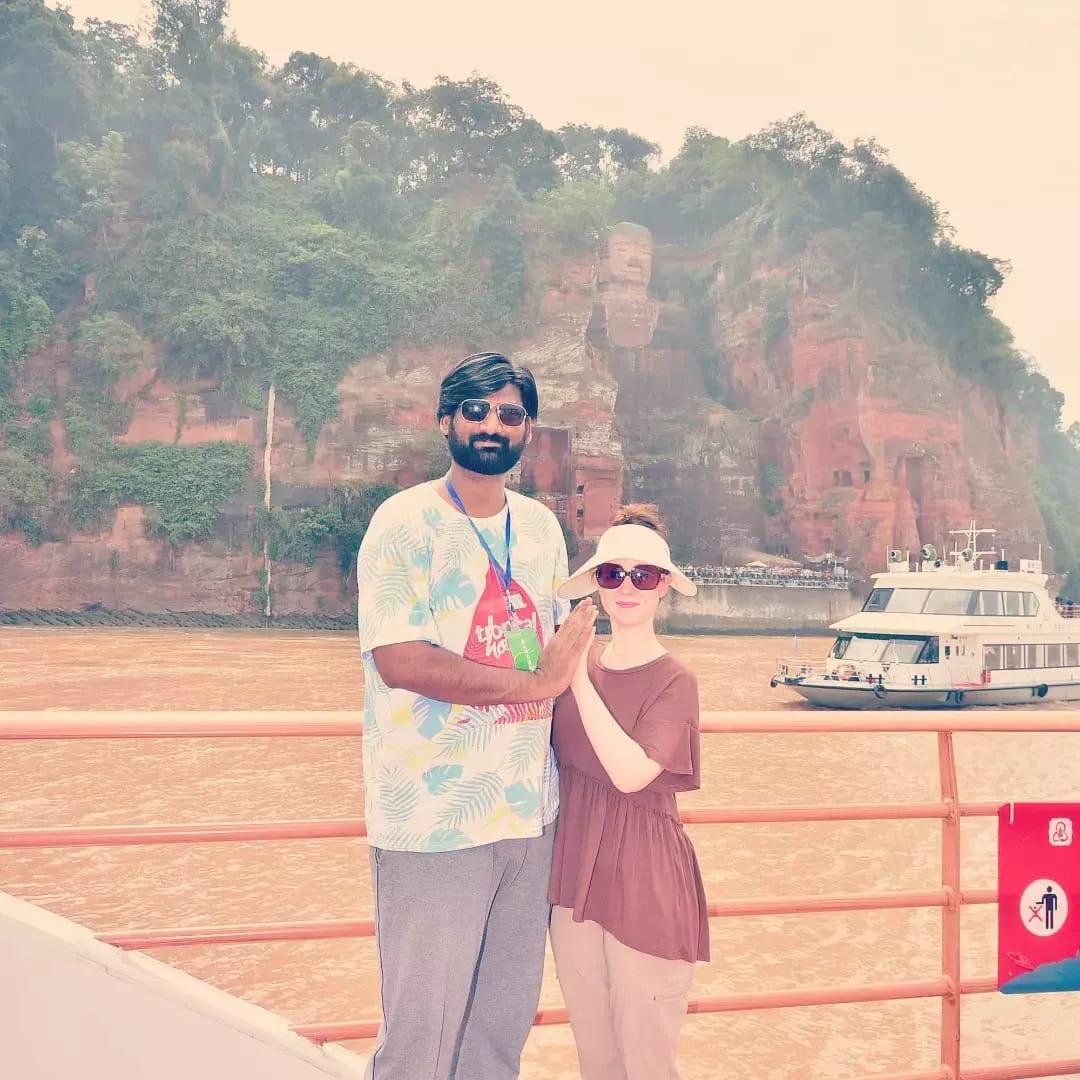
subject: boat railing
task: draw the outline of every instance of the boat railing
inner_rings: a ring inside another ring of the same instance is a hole
[[[794,656],[778,657],[777,664],[777,676],[785,678],[798,678],[821,677],[827,673],[827,665],[824,660]]]
[[[873,661],[840,661],[830,666],[827,661],[819,659],[807,659],[789,656],[778,658],[775,679],[829,678],[842,683],[862,683],[892,686],[908,683],[911,677],[905,673],[902,677],[896,664]]]
[[[879,804],[719,806],[683,810],[682,821],[691,825],[722,824],[904,820],[940,821],[940,882],[923,890],[847,894],[729,899],[708,902],[709,918],[926,908],[940,908],[940,971],[932,978],[838,985],[806,985],[793,989],[715,995],[692,1000],[687,1011],[697,1014],[918,999],[940,999],[940,1063],[935,1069],[878,1075],[875,1080],[1023,1080],[1080,1073],[1080,1045],[1074,1058],[961,1067],[961,1003],[965,996],[995,992],[997,985],[994,973],[965,978],[961,974],[961,908],[997,903],[996,890],[964,888],[961,873],[961,819],[995,817],[999,803],[961,801],[954,749],[954,734],[968,732],[1080,732],[1080,712],[1049,711],[820,713],[793,710],[776,712],[707,712],[702,715],[702,731],[709,734],[870,733],[926,732],[936,734],[940,793],[935,801]],[[0,740],[145,739],[149,738],[360,737],[362,720],[354,713],[132,713],[0,712]],[[0,849],[243,841],[366,836],[364,821],[355,817],[288,821],[244,821],[129,826],[73,825],[49,828],[0,828]],[[111,930],[96,936],[124,950],[374,936],[371,918],[329,919],[271,923]],[[375,1038],[379,1028],[377,1017],[314,1020],[294,1026],[297,1032],[319,1043]],[[542,1009],[534,1019],[537,1025],[567,1023],[565,1008]]]
[[[1059,615],[1067,619],[1080,619],[1080,601],[1074,601],[1056,600],[1055,607]]]

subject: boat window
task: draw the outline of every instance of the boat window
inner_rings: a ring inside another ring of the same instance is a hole
[[[1062,644],[1046,645],[1047,658],[1046,663],[1046,667],[1059,667],[1064,666],[1064,654],[1065,648]]]
[[[1066,645],[1066,665],[1072,667],[1080,666],[1080,642]]]
[[[1000,616],[1004,614],[1004,610],[1001,593],[996,591],[981,591],[976,594],[977,600],[974,614],[982,616]]]
[[[893,594],[892,598],[888,605],[888,612],[909,613],[921,613],[928,597],[930,590],[922,589],[896,589]]]
[[[1039,602],[1035,594],[1029,592],[1023,594],[1023,601],[1024,615],[1030,617],[1037,616],[1039,609]]]
[[[889,643],[890,639],[854,636],[851,641],[845,653],[845,659],[860,661],[879,661],[885,648]]]
[[[925,614],[948,615],[964,615],[969,614],[974,603],[975,592],[968,590],[957,590],[935,589],[931,592],[924,610]]]
[[[926,643],[925,639],[894,639],[887,642],[881,656],[882,662],[887,663],[913,664],[918,662],[921,653]]]
[[[884,612],[887,608],[894,590],[886,588],[874,588],[865,603],[862,610],[868,612]]]
[[[866,636],[856,635],[844,641],[843,652],[837,653],[843,639],[838,639],[834,646],[832,654],[835,658],[843,658],[849,661],[868,661],[894,664],[937,663],[939,651],[938,638],[910,637],[889,638],[884,636]]]
[[[1025,647],[1026,651],[1026,661],[1025,666],[1028,668],[1041,668],[1046,666],[1045,661],[1044,646],[1040,645],[1029,645]]]
[[[927,639],[923,645],[916,662],[922,664],[935,664],[939,662],[939,638],[935,636]],[[946,653],[948,653],[948,646],[946,646]]]
[[[852,640],[850,636],[842,635],[837,638],[830,655],[833,658],[839,659],[843,658]]]
[[[1002,670],[1004,666],[1003,646],[998,645],[992,645],[988,646],[984,646],[984,667],[988,670]]]
[[[1024,647],[1020,645],[1004,645],[1005,662],[1004,666],[1008,669],[1020,669],[1024,667]]]
[[[1015,617],[1023,616],[1024,612],[1023,607],[1023,594],[1016,592],[1010,591],[1004,593],[1004,612],[1006,616]]]

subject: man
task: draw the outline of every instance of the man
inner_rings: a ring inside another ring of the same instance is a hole
[[[386,501],[375,514],[358,553],[359,629],[365,672],[364,767],[366,808],[381,977],[382,1030],[366,1076],[374,1080],[507,1080],[519,1076],[519,1059],[539,998],[549,908],[546,896],[559,791],[549,745],[552,699],[567,687],[595,622],[596,608],[586,603],[568,615],[554,593],[568,573],[561,526],[542,504],[505,488],[505,480],[531,438],[539,407],[534,377],[499,354],[479,353],[464,359],[443,381],[436,415],[453,462],[445,478],[410,488]]]

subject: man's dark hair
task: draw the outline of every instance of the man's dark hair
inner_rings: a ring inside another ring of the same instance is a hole
[[[530,369],[516,367],[502,354],[491,352],[480,352],[472,354],[461,361],[450,371],[442,381],[437,411],[437,419],[455,414],[462,401],[471,398],[483,398],[509,385],[516,386],[520,391],[523,405],[528,415],[535,421],[538,414],[538,396],[534,378]]]

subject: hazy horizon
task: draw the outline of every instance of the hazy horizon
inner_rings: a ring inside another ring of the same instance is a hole
[[[662,21],[651,11],[548,0],[542,15],[490,0],[470,0],[448,7],[425,4],[377,10],[325,0],[309,0],[301,8],[275,0],[232,0],[228,26],[277,65],[295,50],[312,51],[357,64],[397,83],[427,84],[439,73],[459,79],[476,70],[500,83],[511,99],[551,129],[569,122],[628,128],[660,144],[669,158],[691,124],[736,139],[801,110],[844,141],[871,136],[890,149],[893,162],[947,212],[960,244],[1011,261],[1013,269],[993,309],[1013,330],[1017,343],[1066,396],[1065,423],[1080,419],[1080,301],[1073,294],[1070,251],[1080,251],[1080,221],[1071,204],[1080,183],[1080,148],[1071,135],[1080,5],[1058,0],[1025,10],[1007,0],[959,0],[944,7],[917,0],[895,10],[844,0],[813,8],[781,2],[724,12],[714,4],[679,2],[666,5]],[[147,0],[70,0],[65,4],[80,21],[88,17],[138,24],[149,16]]]

